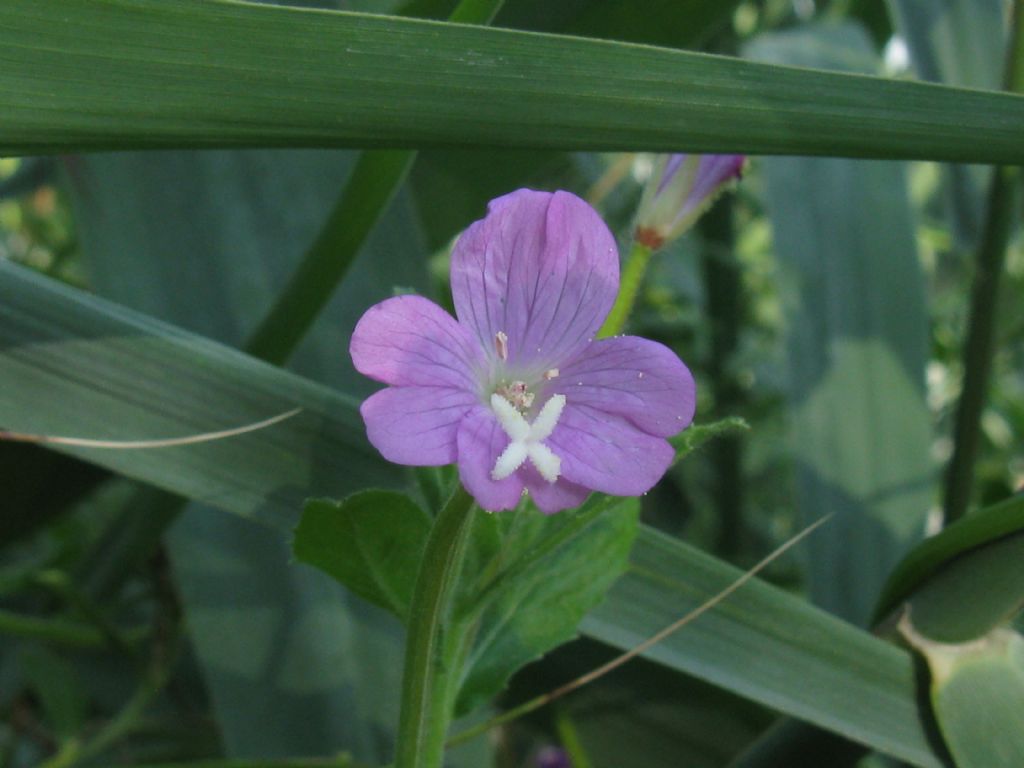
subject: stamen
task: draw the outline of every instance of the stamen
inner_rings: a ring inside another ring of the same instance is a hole
[[[543,378],[549,381],[559,376],[559,368],[552,368],[547,371],[543,374]]]
[[[529,391],[528,385],[525,382],[516,380],[508,384],[504,383],[495,390],[497,394],[501,395],[520,411],[525,411],[532,407],[535,398],[535,394]]]
[[[506,361],[508,358],[508,336],[502,331],[498,331],[495,337],[495,346],[497,354],[501,360]]]

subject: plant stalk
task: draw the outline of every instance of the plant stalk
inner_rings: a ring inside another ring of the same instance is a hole
[[[407,634],[395,768],[439,768],[443,757],[445,737],[451,717],[453,690],[458,670],[453,668],[447,650],[446,626],[453,588],[461,568],[472,520],[473,500],[461,485],[436,518],[427,542],[417,578],[407,623]]]
[[[741,272],[734,258],[733,200],[728,197],[717,202],[697,223],[703,237],[702,269],[711,334],[711,346],[707,369],[714,390],[715,418],[723,419],[737,412],[742,405],[743,391],[732,369],[731,363],[738,347],[740,330],[744,309]],[[742,476],[743,436],[738,433],[724,435],[710,446],[711,458],[715,468],[715,487],[714,500],[718,529],[715,551],[729,561],[739,554],[743,533],[743,487]]]
[[[638,242],[634,241],[621,276],[619,292],[608,316],[598,333],[600,339],[621,333],[634,307],[637,296],[653,252],[651,248]]]
[[[981,419],[986,401],[994,351],[1000,280],[1004,267],[1005,255],[1016,217],[1019,182],[1019,167],[997,167],[994,172],[988,196],[985,225],[977,253],[974,280],[972,287],[968,327],[963,352],[963,387],[954,424],[954,448],[945,479],[945,523],[949,524],[962,517],[969,507],[980,439]],[[1005,83],[1007,90],[1018,92],[1024,88],[1024,0],[1015,0],[1013,7],[1013,24],[1008,49]]]

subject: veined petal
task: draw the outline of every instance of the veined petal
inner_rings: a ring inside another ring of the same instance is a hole
[[[457,456],[457,433],[459,422],[478,401],[474,394],[467,390],[443,387],[388,387],[370,396],[360,407],[370,441],[388,461],[411,466],[438,466],[453,463]]]
[[[674,451],[665,439],[647,434],[620,416],[602,412],[585,405],[577,405],[570,398],[557,427],[546,443],[561,458],[561,475],[568,481],[584,487],[614,495],[634,496],[644,494],[664,475],[674,456]]]
[[[366,311],[355,328],[350,344],[350,353],[355,366],[360,373],[393,386],[449,386],[475,391],[477,385],[474,371],[482,367],[483,353],[468,330],[436,304],[420,296],[408,295],[391,298],[377,304]]]
[[[500,358],[495,341],[499,332],[506,334],[507,364],[512,370],[551,367],[572,356],[594,336],[614,302],[619,282],[619,263],[615,240],[596,212],[581,199],[567,192],[547,193],[521,189],[491,202],[487,216],[467,229],[453,248],[451,274],[453,296],[459,321],[474,331],[480,345],[493,362]]]
[[[563,365],[558,377],[551,381],[550,391],[564,394],[570,404],[588,406],[599,411],[624,417],[641,430],[651,435],[665,437],[676,434],[691,423],[695,409],[695,384],[691,373],[674,352],[662,344],[638,337],[625,336],[598,340],[589,345],[573,360]]]
[[[522,495],[523,483],[517,471],[502,480],[494,480],[492,473],[500,456],[511,442],[492,412],[483,406],[475,406],[462,420],[458,428],[457,436],[459,477],[464,486],[482,508],[492,512],[516,508]]]
[[[589,489],[568,481],[561,477],[554,483],[550,483],[541,476],[534,466],[525,465],[518,472],[524,482],[530,496],[540,511],[546,514],[551,514],[565,509],[577,507],[584,502],[590,493]]]

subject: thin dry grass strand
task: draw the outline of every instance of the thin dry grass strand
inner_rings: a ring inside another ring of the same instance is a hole
[[[58,445],[102,449],[126,450],[150,449],[199,444],[238,436],[266,428],[293,417],[303,410],[298,408],[277,415],[261,421],[234,428],[173,438],[138,440],[105,440],[73,437],[40,435],[0,430],[0,440],[47,445]]]
[[[811,524],[782,544],[720,592],[690,612],[631,649],[605,664],[554,690],[546,697],[549,703],[601,677],[651,648],[722,602],[752,579],[762,570],[829,520],[832,515],[828,514]]]

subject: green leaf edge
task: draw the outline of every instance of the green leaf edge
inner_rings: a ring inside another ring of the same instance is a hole
[[[1024,496],[1015,496],[996,505],[986,508],[958,521],[938,534],[924,541],[908,553],[890,575],[882,591],[873,619],[874,624],[881,622],[934,573],[950,560],[972,550],[1009,535],[1024,532]]]

